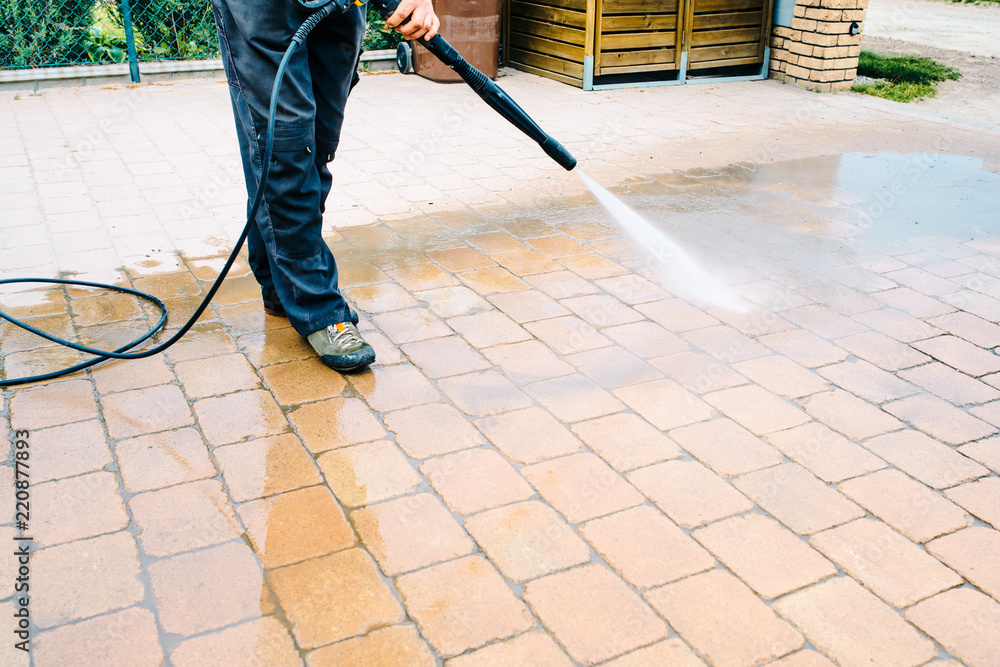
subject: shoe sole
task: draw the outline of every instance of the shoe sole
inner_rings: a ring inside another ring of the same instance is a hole
[[[360,371],[366,368],[375,361],[375,351],[370,347],[360,353],[360,358],[349,363],[339,363],[330,355],[322,355],[320,358],[325,365],[334,370],[341,373],[347,373]]]

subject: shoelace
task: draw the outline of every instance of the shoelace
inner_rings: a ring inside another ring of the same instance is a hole
[[[331,325],[327,327],[328,334],[332,343],[338,345],[345,347],[351,347],[355,345],[364,345],[363,339],[356,333],[356,329],[349,324],[345,324],[343,331],[338,331],[335,325]]]

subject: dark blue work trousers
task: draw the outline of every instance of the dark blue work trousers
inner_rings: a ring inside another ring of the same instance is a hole
[[[334,323],[352,320],[352,311],[339,292],[336,260],[322,237],[322,213],[333,182],[328,166],[338,146],[347,98],[357,80],[357,67],[365,25],[362,7],[352,6],[348,13],[330,16],[320,23],[298,48],[288,64],[277,107],[272,161],[265,197],[248,237],[249,263],[260,286],[265,306],[282,306],[292,326],[304,336]],[[254,196],[260,175],[272,85],[280,62],[294,32],[310,12],[293,0],[213,0],[223,61],[228,80],[248,194]]]

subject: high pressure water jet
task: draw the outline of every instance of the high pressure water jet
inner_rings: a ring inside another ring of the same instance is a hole
[[[148,350],[137,352],[127,352],[149,339],[162,329],[167,320],[167,310],[162,301],[154,296],[140,291],[108,284],[60,279],[26,278],[0,280],[0,284],[53,284],[92,287],[133,295],[149,302],[160,311],[159,321],[144,335],[112,351],[101,350],[63,339],[40,330],[2,311],[0,317],[30,332],[63,346],[94,356],[91,360],[50,373],[26,377],[0,380],[0,387],[12,386],[57,378],[85,369],[107,359],[136,359],[148,357],[166,350],[186,334],[203,313],[225,279],[250,231],[262,202],[270,170],[278,96],[289,60],[311,31],[324,19],[334,13],[346,11],[354,4],[363,5],[361,1],[343,0],[299,0],[300,4],[316,11],[307,18],[295,33],[279,65],[272,90],[261,175],[243,230],[226,263],[202,302],[188,321],[168,340]],[[540,145],[542,150],[568,171],[576,166],[576,159],[557,141],[548,135],[498,86],[464,60],[444,38],[437,35],[424,43],[431,52],[459,74],[485,102]],[[398,8],[399,0],[371,0],[374,6],[388,18]]]

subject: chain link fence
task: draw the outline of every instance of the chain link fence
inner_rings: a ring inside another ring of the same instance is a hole
[[[0,69],[25,69],[42,67],[123,63],[130,61],[127,34],[132,33],[136,60],[142,61],[215,58],[219,55],[215,24],[210,0],[0,0]],[[365,49],[393,48],[400,40],[398,34],[381,31],[384,20],[369,7],[369,26],[365,41]]]

